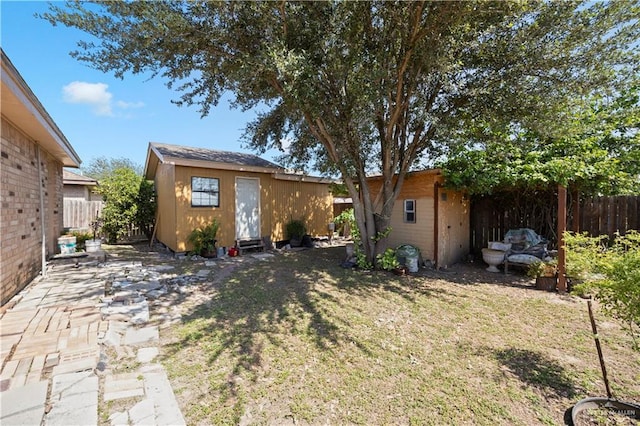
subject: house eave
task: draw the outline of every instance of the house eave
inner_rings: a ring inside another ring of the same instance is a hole
[[[6,55],[2,49],[1,54],[2,69],[1,82],[2,116],[19,128],[46,151],[59,160],[66,167],[79,167],[81,163],[80,158],[62,132],[58,127]]]

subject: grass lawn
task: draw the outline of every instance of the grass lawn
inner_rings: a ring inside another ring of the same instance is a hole
[[[242,267],[209,288],[203,302],[183,305],[183,323],[163,331],[162,358],[188,424],[523,424],[562,424],[565,410],[586,396],[606,396],[584,299],[533,290],[531,280],[522,276],[485,273],[482,265],[461,265],[442,272],[428,271],[417,277],[399,277],[383,272],[367,273],[340,268],[344,247],[289,253]],[[621,400],[640,401],[640,354],[632,352],[630,339],[617,324],[596,309],[596,318],[613,393]]]

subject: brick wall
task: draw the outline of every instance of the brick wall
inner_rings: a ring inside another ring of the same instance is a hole
[[[42,266],[42,222],[41,215],[44,215],[46,250],[47,257],[54,255],[57,247],[57,238],[62,230],[62,164],[44,150],[40,150],[41,183],[39,179],[38,166],[38,145],[2,116],[1,124],[0,191],[1,214],[0,221],[0,302],[2,306],[39,274]],[[44,192],[44,212],[40,207],[40,187]]]

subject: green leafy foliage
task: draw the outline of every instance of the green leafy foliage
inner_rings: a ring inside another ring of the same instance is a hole
[[[274,149],[283,151],[281,161],[302,170],[311,166],[329,174],[339,174],[354,201],[354,216],[362,237],[362,249],[370,263],[382,242],[371,238],[387,227],[407,171],[423,162],[430,164],[447,149],[449,141],[460,142],[461,129],[506,128],[512,123],[540,134],[542,140],[557,139],[565,122],[563,114],[569,101],[608,87],[616,88],[638,73],[638,0],[621,2],[476,2],[472,1],[428,2],[193,2],[183,1],[67,3],[53,5],[43,17],[55,25],[61,24],[83,30],[96,41],[80,42],[73,56],[122,79],[132,72],[158,74],[181,91],[177,105],[198,105],[205,116],[227,90],[236,94],[233,105],[246,109],[261,105],[257,119],[247,125],[245,143],[259,152]],[[372,172],[381,174],[383,184],[379,197],[372,198],[368,179]],[[559,173],[565,170],[560,163],[552,165]]]
[[[150,229],[154,221],[155,203],[152,193],[152,184],[146,181],[131,168],[123,167],[114,170],[107,177],[103,178],[97,190],[103,196],[105,203],[101,216],[102,228],[110,242],[115,242],[125,237],[132,226],[136,224],[144,229]]]
[[[307,231],[306,226],[303,220],[297,219],[291,219],[285,226],[285,233],[287,239],[301,239],[305,235]]]
[[[475,194],[487,194],[509,189],[534,190],[560,184],[570,186],[584,194],[640,194],[640,105],[637,84],[613,97],[591,96],[588,102],[568,104],[565,109],[562,132],[551,138],[538,130],[524,127],[525,123],[492,123],[482,122],[459,133],[460,140],[449,152],[449,158],[440,164],[449,186],[461,188]]]
[[[85,232],[75,231],[73,231],[68,234],[75,236],[76,238],[76,247],[81,250],[85,249],[85,242],[88,240],[92,239],[92,234]]]
[[[99,182],[112,175],[114,171],[120,168],[125,168],[133,170],[136,174],[141,175],[143,171],[140,165],[127,158],[110,158],[102,156],[93,159],[87,166],[82,168],[85,175],[93,178],[99,181]]]
[[[346,224],[348,225],[352,238],[359,241],[360,235],[356,220],[355,221],[354,208],[350,208],[345,210],[338,215],[334,219],[334,223],[339,227],[343,226]]]
[[[376,258],[377,260],[377,264],[381,269],[389,271],[398,268],[400,264],[396,257],[396,251],[392,248],[387,248],[384,253],[378,254]]]
[[[582,281],[575,290],[580,293],[593,293],[597,299],[601,301],[606,312],[625,323],[635,342],[635,349],[640,350],[639,342],[635,338],[640,334],[640,233],[636,231],[630,231],[625,235],[617,235],[610,246],[605,245],[606,237],[590,237],[584,234],[565,233],[565,239],[567,251],[567,274],[580,277]]]
[[[217,241],[217,233],[221,224],[216,217],[211,222],[201,227],[195,229],[188,235],[188,241],[192,244],[193,248],[192,252],[196,254],[200,254],[204,252],[212,252],[215,250]]]

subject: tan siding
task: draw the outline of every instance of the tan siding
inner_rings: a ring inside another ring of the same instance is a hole
[[[175,222],[176,236],[176,248],[170,247],[176,251],[185,251],[191,248],[186,242],[190,232],[197,227],[210,221],[215,217],[220,220],[221,225],[218,235],[218,246],[232,246],[235,242],[235,177],[258,178],[260,183],[260,223],[262,236],[270,236],[273,242],[284,239],[284,226],[291,218],[304,220],[311,235],[326,235],[328,223],[332,220],[332,199],[326,184],[290,181],[274,179],[270,174],[186,167],[176,166],[175,182],[176,216]],[[191,207],[191,176],[218,178],[220,182],[220,207]]]
[[[177,251],[186,251],[192,247],[186,243],[188,237],[192,230],[217,218],[221,224],[218,234],[218,246],[232,246],[235,242],[235,180],[236,176],[255,178],[261,178],[261,184],[265,174],[255,173],[239,173],[234,171],[176,166],[176,176],[175,193],[177,217],[176,222]],[[193,176],[215,178],[219,179],[220,194],[219,199],[219,207],[191,207],[191,180]],[[264,231],[265,225],[261,219],[261,227]],[[260,198],[264,198],[263,192]]]
[[[416,223],[408,223],[404,222],[404,198],[399,198],[394,206],[390,224],[392,231],[388,239],[389,246],[395,248],[403,244],[410,244],[419,248],[423,259],[433,259],[433,237],[434,225],[433,227],[434,215],[433,198],[411,198],[416,200]]]
[[[75,198],[78,199],[83,199],[87,200],[89,197],[89,192],[86,186],[78,185],[67,185],[69,184],[63,186],[63,194],[65,199]]]
[[[274,241],[282,240],[286,238],[284,230],[287,223],[293,219],[300,219],[305,223],[308,233],[313,236],[325,236],[328,232],[328,224],[333,220],[333,207],[332,198],[329,192],[328,185],[322,184],[271,179],[271,196],[265,199],[271,214],[271,236]]]
[[[442,185],[443,178],[437,171],[422,171],[409,174],[394,205],[390,223],[392,231],[388,239],[388,245],[393,248],[403,244],[411,244],[419,248],[423,259],[434,260],[435,256],[434,248],[435,244],[434,234],[435,228],[434,196],[435,192],[434,187],[436,182]],[[469,232],[470,220],[469,203],[462,193],[456,191],[440,188],[438,204],[439,211],[438,218],[438,261],[440,266],[448,266],[462,259],[469,251]],[[416,199],[416,224],[404,223],[404,199]],[[369,183],[374,198],[380,190],[382,182],[380,178],[372,178]],[[446,193],[446,201],[441,195]]]
[[[174,181],[175,167],[170,164],[160,164],[157,169],[154,184],[157,195],[158,209],[159,213],[156,234],[156,238],[170,248],[171,250],[178,251],[176,235],[176,204],[175,195],[176,191]]]

